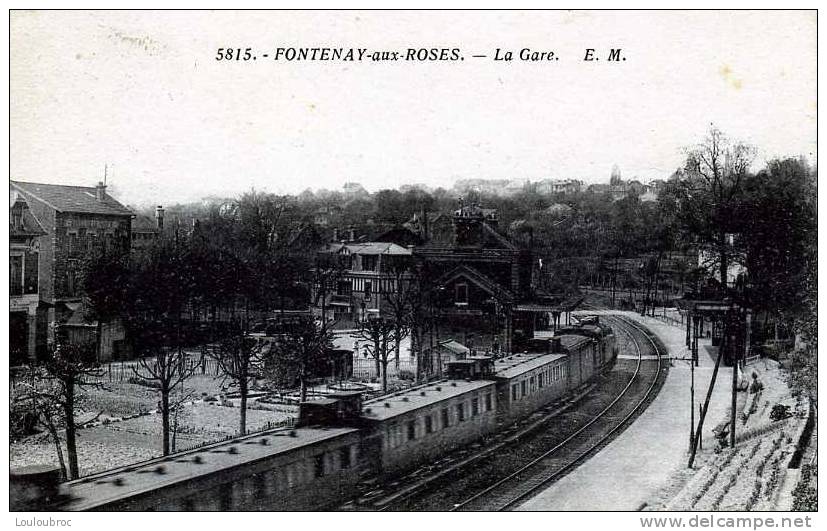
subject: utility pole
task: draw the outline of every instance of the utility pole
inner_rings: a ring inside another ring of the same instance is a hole
[[[695,394],[694,390],[695,384],[694,372],[697,356],[697,323],[695,319],[691,317],[691,326],[693,333],[691,340],[690,349],[691,358],[690,361],[691,376],[690,393],[690,428],[689,443],[690,451],[691,453],[694,440],[694,433],[695,415],[694,411],[695,405],[694,398]]]
[[[713,390],[721,360],[723,357],[726,340],[726,335],[719,350],[712,376],[701,412],[697,429],[695,431],[695,439],[694,439],[688,463],[688,468],[692,468],[701,436],[703,425],[708,409],[709,404]]]
[[[731,404],[732,412],[730,422],[730,442],[731,450],[735,452],[735,439],[737,398],[738,368],[739,359],[737,345],[737,341],[732,341],[727,337],[726,346],[731,353],[732,367],[732,377]],[[733,313],[730,309],[726,315],[724,325],[724,331],[728,336],[734,330],[738,334],[740,323],[731,323]]]

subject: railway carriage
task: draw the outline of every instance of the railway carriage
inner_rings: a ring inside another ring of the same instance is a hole
[[[362,417],[365,441],[366,455],[374,456],[375,462],[371,466],[379,476],[391,475],[433,459],[455,448],[468,444],[496,430],[497,400],[494,382],[487,380],[448,380],[415,388],[366,402]]]
[[[516,353],[496,361],[482,356],[448,363],[448,378],[363,402],[359,392],[340,393],[302,405],[296,429],[280,429],[247,436],[73,481],[62,485],[63,496],[46,504],[27,506],[51,510],[313,510],[329,508],[342,501],[364,478],[392,476],[429,462],[457,447],[467,445],[555,401],[590,380],[615,358],[616,350],[612,329],[593,319],[582,325],[560,329],[553,338],[529,342],[530,352]]]

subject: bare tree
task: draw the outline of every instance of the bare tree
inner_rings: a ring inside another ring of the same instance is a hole
[[[157,389],[160,395],[160,407],[162,419],[162,447],[163,455],[168,455],[171,449],[170,438],[171,433],[170,416],[173,408],[181,404],[171,404],[171,397],[172,393],[182,387],[185,381],[196,372],[198,365],[189,360],[185,352],[179,347],[172,347],[160,346],[154,350],[154,356],[139,358],[139,364],[140,370],[133,365],[132,369],[135,375],[149,386]]]
[[[45,429],[54,445],[61,473],[62,479],[67,479],[66,461],[62,447],[62,439],[60,433],[63,424],[61,418],[63,411],[62,407],[54,397],[58,394],[58,390],[54,382],[46,381],[39,373],[42,369],[35,367],[30,367],[23,379],[14,381],[10,398],[11,419],[17,418],[28,419],[31,423],[24,421],[27,426],[21,426],[21,430],[25,430],[38,427]]]
[[[250,336],[245,328],[238,327],[237,332],[221,341],[211,354],[217,362],[224,377],[232,380],[239,390],[240,403],[239,431],[242,436],[247,433],[246,424],[247,403],[249,392],[249,387],[251,379],[259,376],[262,363],[266,355],[271,351],[268,344],[256,338]]]
[[[301,317],[288,322],[283,323],[273,347],[273,354],[270,360],[278,377],[294,382],[298,380],[300,387],[300,398],[302,402],[307,400],[308,379],[313,375],[313,369],[327,362],[329,353],[332,348],[332,336],[323,319],[319,321],[306,317]]]
[[[396,326],[393,320],[380,316],[375,317],[367,317],[359,321],[356,334],[358,338],[366,342],[365,348],[369,355],[374,358],[376,363],[377,375],[381,373],[383,392],[387,392],[387,368],[389,361],[389,344],[393,337],[395,332]]]
[[[677,215],[689,232],[710,249],[715,256],[721,279],[721,285],[726,289],[728,271],[736,252],[728,235],[734,232],[738,222],[737,214],[740,203],[743,199],[743,185],[755,155],[755,149],[743,143],[732,141],[713,125],[703,143],[689,150],[684,171],[679,173],[675,190],[677,202]]]
[[[409,264],[400,260],[390,262],[387,269],[391,275],[388,283],[384,288],[383,298],[388,311],[389,318],[393,321],[394,327],[392,338],[394,345],[396,370],[399,369],[401,342],[411,334],[412,314],[418,294],[419,285],[412,277]]]
[[[68,462],[68,479],[76,479],[79,475],[78,459],[76,441],[77,425],[75,417],[79,397],[83,389],[101,387],[100,377],[104,374],[98,363],[94,344],[81,345],[64,342],[57,342],[51,355],[35,369],[33,387],[36,391],[37,406],[41,413],[48,415],[48,429],[53,430],[53,436],[58,444],[56,419],[59,411],[65,434]]]

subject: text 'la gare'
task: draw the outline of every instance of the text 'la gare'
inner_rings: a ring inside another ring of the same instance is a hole
[[[531,62],[543,62],[558,61],[560,56],[551,50],[540,51],[529,48],[523,48],[517,54],[516,59],[522,61]],[[496,48],[494,56],[494,61],[511,61],[515,60],[515,56],[513,51]],[[622,56],[621,49],[610,49],[604,57],[608,61],[624,61],[627,59]],[[595,48],[586,48],[584,55],[583,60],[588,62],[595,61],[599,61],[601,55]]]

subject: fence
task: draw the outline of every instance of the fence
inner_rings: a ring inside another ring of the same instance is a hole
[[[269,422],[263,427],[254,431],[248,431],[246,436],[251,436],[279,428],[290,428],[295,426],[296,419],[291,417],[281,421],[273,422]],[[228,435],[221,439],[207,441],[203,441],[198,443],[186,446],[179,446],[175,449],[175,453],[185,452],[222,442],[238,438],[241,435],[237,433],[232,435]]]
[[[108,363],[103,366],[103,375],[97,380],[101,381],[118,382],[129,381],[130,378],[138,377],[149,378],[149,374],[141,362],[137,360],[130,360],[128,361],[117,361]],[[208,356],[202,356],[200,352],[195,352],[191,351],[186,353],[187,357],[187,362],[196,366],[195,374],[200,375],[219,376],[221,373],[220,365],[215,359]],[[151,366],[155,358],[147,358],[146,362]]]
[[[354,353],[353,364],[353,377],[359,379],[371,379],[380,377],[376,370],[376,362],[374,358],[365,358]],[[401,372],[408,372],[412,374],[416,374],[416,364],[414,360],[410,359],[400,359],[398,369],[394,359],[391,358],[388,363],[387,370],[388,377],[398,377]]]

